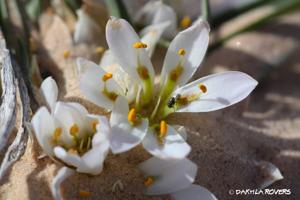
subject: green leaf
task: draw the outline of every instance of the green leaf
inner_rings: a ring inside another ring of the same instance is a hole
[[[37,22],[39,16],[41,12],[41,8],[42,2],[39,0],[29,0],[31,1],[27,1],[29,2],[27,3],[25,8],[27,13],[29,17],[32,21]]]
[[[212,51],[228,41],[229,40],[237,35],[247,31],[249,31],[259,27],[267,23],[277,17],[292,11],[299,10],[300,8],[300,0],[283,0],[285,1],[280,0],[276,0],[276,1],[271,3],[268,5],[263,6],[256,9],[266,10],[266,12],[262,16],[255,20],[248,23],[236,30],[222,37],[218,40],[211,44],[209,48],[209,52]]]
[[[106,5],[108,8],[110,15],[113,16],[120,18],[126,19],[130,24],[131,22],[131,20],[129,16],[126,8],[122,0],[105,0]]]
[[[223,24],[223,23],[232,19],[248,11],[259,7],[271,2],[273,2],[276,0],[258,0],[254,1],[244,4],[241,5],[225,11],[211,18],[211,27],[216,28]]]

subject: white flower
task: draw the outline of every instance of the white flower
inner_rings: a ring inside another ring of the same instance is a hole
[[[195,23],[201,18],[197,17],[194,17],[195,13],[190,13],[191,9],[190,8],[188,14],[192,14],[193,16],[188,15],[180,16],[180,21],[178,24],[177,19],[177,14],[181,13],[177,12],[170,6],[175,6],[178,12],[178,6],[179,7],[185,7],[191,3],[192,2],[170,2],[171,4],[169,5],[165,4],[161,1],[150,1],[146,4],[140,9],[138,11],[134,17],[134,21],[139,24],[144,25],[154,25],[168,22],[169,24],[165,31],[164,30],[163,36],[168,39],[174,38],[174,37],[179,31],[180,30],[185,29],[192,25],[193,22],[191,18],[195,19],[194,22]],[[195,8],[194,4],[190,4],[193,5]],[[196,10],[198,9],[197,7]],[[198,15],[199,16],[199,12]]]
[[[123,19],[111,18],[107,24],[106,31],[107,42],[111,52],[118,63],[118,67],[123,69],[124,73],[120,73],[108,72],[92,62],[79,58],[78,63],[81,89],[87,98],[98,105],[112,111],[110,120],[111,130],[109,137],[111,148],[114,153],[120,153],[128,150],[142,143],[145,149],[154,156],[163,159],[183,159],[190,151],[190,147],[176,129],[166,123],[166,117],[170,114],[176,112],[206,112],[216,110],[230,106],[246,98],[257,85],[257,81],[242,72],[227,72],[208,76],[186,84],[203,60],[209,41],[209,27],[206,22],[199,20],[194,25],[178,34],[171,43],[167,52],[160,77],[160,83],[159,87],[154,87],[154,69],[146,51],[147,44],[143,43],[131,26]],[[118,80],[122,77],[130,80],[123,84]],[[127,92],[136,87],[135,93]],[[134,94],[129,97],[129,93]]]
[[[117,95],[127,96],[126,97],[129,102],[133,102],[136,98],[137,93],[138,89],[138,85],[134,79],[121,67],[114,56],[110,50],[106,50],[103,55],[100,63],[100,67],[94,63],[87,60],[83,58],[78,58],[77,63],[80,82],[80,88],[84,95],[91,101],[97,105],[111,110],[115,99]],[[167,22],[159,24],[148,26],[142,32],[143,37],[140,39],[147,44],[146,50],[149,56],[151,57],[157,43],[163,32],[168,25],[168,23]],[[113,80],[111,78],[113,74]],[[97,91],[103,91],[100,93]]]
[[[146,24],[150,25],[148,24],[154,25],[163,23],[168,22],[169,24],[166,30],[163,35],[168,38],[173,38],[175,35],[177,31],[177,17],[175,12],[172,7],[169,6],[165,4],[161,1],[150,1],[146,4],[140,9],[138,11],[134,17],[134,21],[138,23],[143,25]]]
[[[138,11],[133,15],[133,21],[141,26],[148,25],[153,25],[164,22],[169,22],[170,24],[165,31],[163,35],[165,39],[172,39],[176,34],[180,30],[186,29],[194,23],[201,19],[201,2],[198,0],[191,0],[187,1],[179,0],[169,0],[165,1],[157,0],[148,1],[148,2],[142,6],[134,8]],[[210,10],[213,17],[218,17],[226,12],[231,10],[243,6],[254,0],[246,0],[242,1],[238,0],[218,0],[216,1],[210,1]],[[129,6],[135,2],[129,1],[125,3]]]
[[[144,185],[146,186],[146,191],[144,192],[148,195],[157,195],[170,194],[174,200],[216,200],[216,198],[213,194],[203,187],[193,184],[197,173],[197,165],[191,161],[185,158],[180,160],[163,160],[153,157],[152,157],[139,165],[139,168],[145,177]]]
[[[46,102],[50,108],[51,112],[44,106],[38,109],[38,110],[34,115],[31,122],[34,132],[39,144],[47,155],[80,173],[85,173],[93,175],[97,175],[102,171],[104,159],[106,158],[109,150],[109,142],[107,136],[110,129],[108,121],[106,117],[88,114],[88,112],[83,106],[78,103],[66,102],[57,101],[58,89],[54,80],[50,76],[42,83],[41,90]],[[61,183],[54,183],[58,180],[61,180],[60,176],[64,177],[67,172],[72,169],[67,169],[58,174],[58,178],[54,180],[52,191],[55,191],[54,196],[61,193],[54,188]]]
[[[103,34],[105,26],[106,20],[107,22],[108,17],[106,9],[103,4],[99,1],[88,1],[84,2],[83,1],[81,8],[79,8],[76,12],[77,16],[77,20],[74,28],[75,28],[73,37],[75,44],[83,43],[92,44],[101,44],[102,38],[98,36]]]

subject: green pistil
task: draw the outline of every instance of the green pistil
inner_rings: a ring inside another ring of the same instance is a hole
[[[148,69],[144,66],[139,66],[137,69],[138,74],[142,82],[142,86],[143,90],[141,94],[141,96],[142,104],[145,105],[149,104],[151,102],[153,91],[153,82],[149,74]]]
[[[161,119],[161,115],[159,115],[163,112],[163,108],[167,105],[168,99],[171,94],[176,86],[176,81],[169,76],[168,76],[167,80],[161,90],[160,94],[156,103],[155,109],[153,111],[151,115],[151,119]]]

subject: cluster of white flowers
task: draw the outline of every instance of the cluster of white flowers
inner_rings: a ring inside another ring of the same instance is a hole
[[[192,26],[177,34],[171,43],[167,51],[160,76],[160,82],[156,85],[154,69],[149,57],[153,52],[155,45],[163,32],[170,24],[166,21],[149,26],[146,30],[142,40],[127,21],[111,17],[106,26],[106,36],[109,49],[103,55],[100,66],[83,58],[77,58],[78,73],[80,88],[82,92],[88,100],[111,112],[109,121],[105,116],[91,115],[81,104],[57,101],[58,91],[57,85],[52,78],[47,78],[40,87],[49,108],[42,107],[33,115],[32,124],[38,141],[46,153],[54,159],[64,164],[67,167],[62,168],[53,182],[52,191],[56,199],[61,199],[59,188],[61,182],[74,171],[96,175],[102,171],[103,163],[109,149],[115,154],[125,152],[141,144],[153,157],[138,166],[145,177],[146,194],[153,195],[169,194],[175,199],[217,199],[209,191],[199,185],[193,185],[198,167],[191,161],[186,158],[192,149],[186,141],[186,133],[184,127],[168,124],[167,116],[174,113],[191,112],[208,112],[224,108],[239,102],[248,96],[257,85],[257,81],[243,72],[231,71],[212,75],[201,78],[186,84],[195,72],[203,59],[209,43],[209,26],[205,21],[197,20]]]

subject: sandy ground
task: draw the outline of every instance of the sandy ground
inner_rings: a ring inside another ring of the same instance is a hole
[[[300,58],[298,54],[300,49],[300,27],[299,14],[294,14],[283,18],[254,32],[245,33],[233,39],[222,48],[208,55],[203,67],[194,77],[197,78],[210,73],[225,70],[238,70],[246,72],[258,79],[270,70],[271,66],[278,62],[278,56],[284,55],[291,49],[296,49],[293,54],[266,78],[261,81],[258,88],[244,101],[232,107],[212,113],[186,114],[170,116],[170,121],[185,125],[188,130],[188,141],[193,148],[189,158],[197,164],[199,168],[196,183],[206,187],[222,200],[237,199],[296,199],[300,197],[300,78]],[[83,189],[91,192],[91,197],[86,199],[100,199],[104,200],[119,199],[168,199],[168,196],[148,197],[143,195],[142,175],[138,171],[135,166],[150,156],[140,147],[118,156],[111,156],[106,160],[104,170],[101,175],[94,177],[81,174],[74,175],[66,180],[63,185],[64,199],[84,199],[78,195],[79,190]],[[47,157],[37,159],[42,153],[38,146],[31,141],[25,154],[14,166],[8,174],[0,188],[0,199],[14,200],[41,199],[52,199],[49,188],[49,184],[57,171],[61,166],[55,163]],[[50,50],[51,60],[44,60],[46,68],[59,72],[55,78],[60,81],[61,91],[67,98],[82,102],[81,97],[74,80],[74,66],[73,59],[77,52],[65,61],[62,57],[63,51],[71,47],[71,42],[65,39],[62,34],[68,35],[62,31],[60,35],[56,37],[55,42],[45,42],[51,36],[45,36],[44,41],[45,48]],[[291,189],[292,195],[288,196],[229,196],[228,189],[237,189],[258,188],[261,172],[255,164],[256,161],[267,161],[276,165],[282,172],[284,179],[277,182],[268,188],[284,188]],[[112,192],[112,185],[120,179],[124,186],[124,191]],[[93,112],[98,112],[88,102],[83,102]],[[156,61],[159,57],[159,54],[154,57]],[[159,62],[155,61],[157,67]]]

